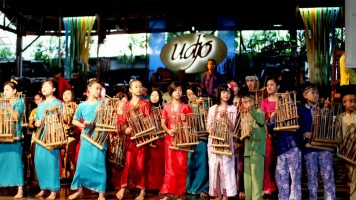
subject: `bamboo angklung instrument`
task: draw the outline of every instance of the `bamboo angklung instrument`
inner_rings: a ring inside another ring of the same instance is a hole
[[[67,142],[65,137],[63,117],[60,110],[59,106],[57,106],[50,108],[46,109],[44,114],[42,118],[40,127],[37,129],[36,134],[34,141],[36,142],[48,150],[51,151],[55,148],[59,147]]]
[[[218,119],[214,118],[214,123],[210,134],[209,136],[212,140],[212,146],[213,148],[212,153],[220,155],[231,156],[233,155],[232,149],[233,145],[232,146],[233,140],[232,140],[234,125],[232,124],[233,118],[233,113],[230,113],[226,112],[224,113],[220,113],[220,117]]]
[[[22,118],[22,121],[21,126],[23,127],[27,127],[28,125],[27,121],[26,108],[26,95],[21,92],[20,92],[15,93],[19,96],[18,97],[22,99],[21,103],[23,104],[24,110]]]
[[[124,168],[125,160],[125,154],[126,150],[125,146],[126,142],[126,138],[125,135],[121,135],[123,136],[114,136],[111,142],[110,142],[109,161],[110,163],[114,164],[114,167],[119,169],[123,169]]]
[[[334,102],[324,102],[324,105],[320,107],[320,105],[317,106],[313,114],[312,135],[311,140],[310,138],[305,147],[311,148],[329,151],[334,151],[337,146],[342,142],[342,138],[341,127],[338,127],[335,120],[337,115],[341,114],[341,104]]]
[[[91,120],[91,124],[88,129],[83,129],[83,132],[81,133],[82,137],[88,141],[101,150],[105,150],[104,144],[108,137],[111,131],[112,132],[118,132],[116,124],[117,122],[117,117],[116,110],[118,102],[118,99],[110,98],[112,99],[106,99],[101,102]]]
[[[251,110],[249,109],[245,109],[241,106],[240,105],[240,110],[239,114],[240,118],[240,138],[241,141],[248,137],[250,137],[252,133],[253,117],[252,119]]]
[[[351,124],[347,129],[347,133],[345,137],[344,136],[343,141],[338,147],[338,151],[337,156],[356,166],[356,124]]]
[[[65,123],[64,125],[64,129],[67,135],[73,134],[74,132],[74,125],[72,123],[74,115],[78,106],[75,102],[70,102],[68,103],[63,103],[64,113],[64,119]]]
[[[156,129],[155,124],[152,117],[150,115],[149,109],[144,107],[142,107],[146,105],[142,104],[144,105],[139,105],[130,110],[126,112],[129,127],[131,127],[133,131],[131,136],[130,139],[136,141],[136,146],[139,147],[152,142],[158,139],[159,139],[159,137],[156,133]]]
[[[162,113],[161,113],[163,106],[157,106],[159,107],[155,107],[151,109],[152,114],[154,126],[155,126],[156,135],[158,135],[160,139],[161,138],[165,137],[165,131],[162,127],[161,123],[162,119],[161,120]]]
[[[11,99],[7,98],[2,98],[4,97],[0,98],[0,142],[8,142],[13,143],[11,142],[17,141],[21,139],[17,134],[16,136],[15,125],[16,120],[13,119],[11,115],[11,109],[13,108],[10,108],[11,104],[10,102],[12,102],[16,99],[14,98]]]
[[[173,137],[173,146],[170,146],[169,149],[185,151],[189,152],[193,152],[195,151],[191,148],[194,146],[199,144],[198,138],[197,127],[196,115],[194,113],[191,113],[187,114],[177,114],[173,116],[173,117],[175,124],[175,133]]]
[[[291,91],[293,92],[281,93],[277,93],[278,100],[276,104],[276,115],[274,131],[295,131],[299,128],[298,121],[299,115],[298,117],[296,102],[296,91]]]
[[[209,108],[210,108],[212,103],[212,99],[209,97],[199,97],[195,102],[189,101],[189,103],[188,103],[192,109],[194,114],[196,115],[195,124],[196,124],[195,127],[198,134],[198,138],[205,140],[207,139],[208,135],[208,133],[206,127],[207,119]]]

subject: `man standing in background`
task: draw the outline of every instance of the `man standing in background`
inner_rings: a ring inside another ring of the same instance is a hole
[[[204,91],[208,94],[207,95],[215,100],[215,91],[216,89],[219,85],[224,83],[223,76],[217,72],[216,67],[217,64],[215,59],[209,59],[207,63],[207,65],[208,71],[204,72],[202,75],[201,82],[201,86],[203,90]]]

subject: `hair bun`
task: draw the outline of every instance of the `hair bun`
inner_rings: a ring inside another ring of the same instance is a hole
[[[10,82],[12,82],[18,85],[18,83],[15,79],[11,79]]]

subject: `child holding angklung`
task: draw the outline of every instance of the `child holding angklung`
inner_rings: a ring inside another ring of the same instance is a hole
[[[268,127],[268,133],[267,137],[270,138],[274,135],[276,136],[277,143],[277,162],[276,167],[270,168],[270,170],[275,170],[275,177],[278,188],[278,199],[289,199],[300,200],[302,197],[301,186],[302,158],[301,153],[298,134],[294,131],[274,131],[273,129],[275,125],[276,107],[279,98],[277,95],[280,85],[278,80],[274,78],[268,78],[267,81],[267,87],[268,97],[262,100],[261,104],[261,108],[265,113],[266,120]],[[266,154],[271,152],[272,148],[271,139],[267,139]],[[290,93],[286,92],[281,98],[287,98]],[[270,171],[271,175],[273,173]]]
[[[78,189],[76,192],[69,196],[69,199],[76,199],[83,191],[83,186],[91,190],[99,193],[98,200],[106,200],[104,195],[106,188],[106,181],[107,177],[106,168],[106,164],[105,160],[106,156],[106,141],[104,141],[102,150],[97,147],[90,142],[82,136],[81,139],[81,143],[76,170],[74,176],[71,186],[72,190]],[[95,79],[90,79],[87,84],[88,98],[87,100],[79,104],[73,119],[72,124],[83,129],[84,129],[82,134],[86,134],[89,136],[91,132],[95,133],[96,131],[93,127],[96,117],[98,108],[99,108],[102,102],[99,98],[101,90],[101,84]],[[80,122],[83,117],[84,123]],[[104,134],[101,132],[97,132],[97,134]]]
[[[355,92],[350,92],[353,90],[348,90],[346,94],[343,96],[343,100],[342,102],[345,109],[345,111],[337,116],[336,121],[337,124],[336,127],[340,127],[343,137],[344,140],[346,140],[351,137],[350,136],[346,134],[353,134],[352,129],[355,130],[356,128],[356,96]],[[350,199],[356,199],[356,168],[354,165],[350,164],[347,162],[345,162],[346,164],[347,173],[348,177],[349,191]],[[349,133],[347,132],[350,131]]]
[[[163,184],[160,190],[161,195],[162,194],[166,196],[161,200],[166,200],[170,199],[172,195],[177,197],[181,200],[185,193],[186,188],[187,172],[187,160],[188,152],[181,150],[173,150],[168,147],[173,146],[173,142],[176,132],[175,117],[182,114],[187,114],[192,112],[190,108],[187,104],[181,102],[180,100],[182,96],[182,87],[180,82],[173,81],[168,87],[168,91],[172,98],[172,102],[166,104],[162,111],[162,128],[166,131],[165,144],[165,172],[164,177]]]
[[[147,169],[147,152],[148,144],[137,147],[137,142],[133,140],[127,141],[126,157],[124,169],[122,173],[121,180],[121,188],[116,194],[117,199],[123,199],[126,192],[129,186],[133,186],[135,188],[140,190],[140,194],[134,200],[143,200],[145,197],[146,177]],[[125,104],[123,110],[124,116],[123,123],[127,123],[129,119],[127,118],[135,116],[138,111],[146,117],[150,115],[150,107],[149,102],[141,98],[142,84],[140,80],[131,80],[129,84],[129,91],[131,94],[131,100]],[[125,129],[125,134],[132,134],[133,128],[128,125]]]
[[[127,92],[123,91],[118,93],[114,96],[119,100],[116,112],[117,116],[117,126],[118,132],[111,132],[110,139],[110,148],[109,146],[110,151],[108,152],[112,153],[116,151],[119,154],[113,155],[109,154],[114,157],[109,159],[117,160],[114,164],[110,163],[111,173],[109,177],[111,178],[109,178],[113,185],[115,190],[120,190],[121,188],[121,177],[125,161],[125,152],[127,148],[126,145],[127,145],[129,140],[130,140],[130,136],[126,134],[125,133],[125,127],[122,126],[124,117],[124,113],[123,108],[130,99],[130,96]],[[116,140],[120,142],[119,146],[114,146],[115,142],[112,141]],[[116,148],[120,148],[121,149],[116,149]]]
[[[70,89],[66,89],[63,94],[63,97],[64,119],[66,133],[67,139],[67,143],[65,146],[64,172],[66,173],[64,177],[67,178],[73,178],[75,172],[76,164],[75,157],[76,159],[76,147],[80,139],[80,135],[81,129],[77,127],[76,127],[72,124],[72,120],[78,105],[76,104],[75,100],[74,91]]]
[[[59,154],[60,148],[58,147],[53,149],[52,151],[48,150],[41,145],[37,143],[35,149],[35,166],[40,188],[42,190],[35,197],[42,197],[44,194],[44,190],[49,190],[51,191],[50,195],[45,199],[49,200],[53,200],[56,198],[56,194],[60,189],[60,179],[59,158]],[[45,98],[45,101],[41,102],[38,106],[38,110],[36,114],[36,119],[35,126],[38,127],[43,126],[43,130],[42,137],[46,134],[51,134],[49,133],[45,133],[47,124],[41,124],[45,121],[42,119],[45,115],[46,109],[53,108],[59,106],[62,113],[63,111],[62,102],[57,98],[58,93],[57,88],[57,82],[53,79],[48,79],[43,81],[41,87],[41,91]]]
[[[319,150],[311,148],[304,148],[304,157],[306,169],[308,177],[309,200],[317,200],[318,188],[318,172],[320,167],[320,174],[322,178],[324,187],[324,199],[329,200],[333,200],[336,198],[335,189],[335,185],[333,163],[333,153],[329,151],[323,150]],[[312,133],[313,115],[318,104],[319,96],[319,92],[317,87],[315,84],[311,84],[304,87],[303,93],[304,103],[298,107],[298,123],[300,127],[298,130],[300,135],[303,135],[306,141],[312,138]]]
[[[248,91],[244,91],[241,96],[241,106],[240,110],[241,120],[241,126],[242,132],[246,132],[248,136],[244,138],[244,177],[245,199],[249,199],[258,200],[262,199],[262,193],[264,174],[264,159],[266,147],[266,138],[265,119],[264,112],[260,109],[255,107],[255,95]]]
[[[219,200],[221,199],[226,200],[230,197],[234,197],[237,193],[236,179],[234,167],[235,167],[235,160],[233,155],[231,156],[217,154],[212,152],[213,149],[212,144],[212,140],[210,137],[208,140],[209,182],[209,195],[215,197],[215,200]],[[207,129],[211,133],[214,125],[214,121],[227,115],[227,120],[232,120],[227,124],[233,124],[237,116],[237,107],[233,105],[233,98],[234,98],[232,89],[226,84],[222,84],[218,86],[216,95],[216,104],[209,108],[207,123]],[[230,147],[230,151],[234,152],[233,140],[229,141]]]
[[[14,125],[13,126],[14,130],[14,137],[18,137],[19,140],[15,140],[12,142],[2,142],[1,138],[0,140],[0,187],[18,186],[17,194],[14,197],[14,199],[19,199],[23,198],[23,194],[24,176],[23,172],[22,151],[22,127],[21,127],[24,110],[24,98],[17,98],[16,96],[18,92],[17,88],[18,88],[17,82],[13,80],[10,81],[7,81],[4,85],[3,98],[10,101],[5,102],[0,105],[2,109],[7,111],[7,118],[12,121],[10,126]],[[4,121],[6,122],[5,119],[1,119]]]

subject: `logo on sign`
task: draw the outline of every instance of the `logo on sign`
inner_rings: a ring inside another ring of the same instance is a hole
[[[227,53],[227,48],[224,42],[220,39],[212,35],[199,33],[194,33],[192,34],[184,35],[173,39],[170,41],[162,48],[160,56],[161,60],[166,66],[171,71],[185,70],[186,73],[194,73],[206,71],[207,69],[206,67],[208,59],[212,58],[216,60],[218,65],[226,57]]]

